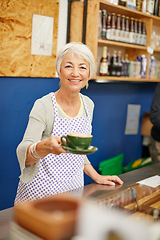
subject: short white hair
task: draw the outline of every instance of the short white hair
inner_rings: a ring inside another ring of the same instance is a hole
[[[89,48],[88,47],[88,46],[80,42],[72,42],[68,43],[63,47],[62,48],[57,54],[56,60],[55,63],[56,69],[58,74],[59,72],[60,74],[60,70],[61,64],[65,55],[68,53],[72,53],[77,55],[78,56],[82,57],[89,63],[90,69],[90,79],[94,77],[95,73],[95,62],[93,54]]]

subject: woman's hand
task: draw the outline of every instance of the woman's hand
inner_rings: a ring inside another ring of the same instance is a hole
[[[66,150],[63,149],[61,145],[61,137],[59,136],[52,136],[47,139],[42,141],[37,144],[37,153],[41,151],[41,154],[43,154],[43,152],[48,154],[51,153],[58,155],[62,153],[66,153]]]
[[[112,186],[113,186],[117,183],[121,185],[123,184],[123,182],[119,177],[115,175],[111,176],[105,176],[98,174],[98,175],[95,180],[96,183],[101,184],[106,184]]]
[[[40,158],[44,158],[46,156],[51,153],[54,154],[58,155],[62,153],[67,153],[67,151],[62,148],[61,143],[61,137],[59,136],[52,136],[47,139],[41,141],[37,143],[36,148],[36,158],[31,154],[30,149],[31,145],[30,144],[27,151],[27,155],[25,163],[26,165],[30,165],[36,163]],[[39,157],[39,158],[37,157],[38,155]]]
[[[115,176],[105,176],[101,175],[93,168],[91,164],[84,164],[84,172],[96,182],[96,183],[101,184],[105,184],[113,186],[117,183],[121,185],[123,184],[123,182],[119,177],[114,175]]]

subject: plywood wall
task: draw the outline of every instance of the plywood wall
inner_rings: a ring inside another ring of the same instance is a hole
[[[57,47],[58,21],[59,7],[59,2],[56,0],[0,0],[0,76],[31,77],[55,77],[55,62]],[[33,14],[36,14],[55,18],[54,19],[53,42],[52,56],[31,55],[31,47],[32,25],[32,20]]]

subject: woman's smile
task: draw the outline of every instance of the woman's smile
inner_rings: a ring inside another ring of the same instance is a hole
[[[78,87],[76,89],[79,91],[86,85],[89,79],[90,70],[89,65],[89,64],[84,58],[80,57],[75,54],[67,53],[62,61],[60,70],[59,77],[61,80],[61,85],[66,87],[70,87],[74,86]],[[70,84],[67,83],[69,82]]]
[[[78,83],[82,80],[77,79],[67,79],[71,82]]]

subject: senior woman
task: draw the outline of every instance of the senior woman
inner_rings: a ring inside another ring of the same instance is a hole
[[[17,155],[21,170],[21,174],[16,197],[15,204],[25,201],[34,200],[40,198],[75,189],[84,186],[84,178],[83,171],[97,183],[102,184],[115,185],[115,183],[121,184],[123,183],[118,176],[102,176],[93,168],[86,155],[68,153],[63,148],[61,144],[61,136],[65,135],[69,132],[87,133],[90,134],[92,130],[92,126],[91,126],[94,104],[91,99],[84,95],[80,94],[81,89],[88,86],[88,81],[95,75],[95,66],[93,54],[87,46],[81,43],[68,43],[58,52],[56,60],[56,68],[60,81],[60,87],[58,91],[49,93],[49,94],[36,101],[29,116],[29,122],[22,141],[17,148]]]

